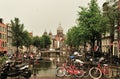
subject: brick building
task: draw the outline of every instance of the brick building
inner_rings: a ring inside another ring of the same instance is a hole
[[[7,25],[3,23],[3,21],[1,17],[0,19],[0,54],[3,54],[7,52]]]

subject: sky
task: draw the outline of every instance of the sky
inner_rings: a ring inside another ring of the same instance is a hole
[[[33,32],[33,35],[36,36],[36,35],[41,36],[46,30],[49,34],[49,32],[52,32],[53,35],[57,33],[57,27],[58,27],[60,23],[62,28],[63,28],[64,34],[66,34],[68,30],[69,29],[75,25],[76,25],[76,20],[78,17],[79,6],[88,7],[88,2],[89,4],[90,0],[0,0],[0,18],[3,18],[3,22],[6,23],[10,23],[11,20],[14,20],[15,17],[19,18],[20,22],[20,24],[24,24],[24,29],[28,31],[29,32]],[[97,1],[100,8],[102,7],[102,4],[107,0],[99,0]]]

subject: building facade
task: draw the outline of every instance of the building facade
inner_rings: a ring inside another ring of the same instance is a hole
[[[56,32],[57,30],[57,34],[53,35],[52,34],[51,32],[47,33],[45,29],[44,35],[45,34],[48,34],[49,35],[51,39],[51,43],[50,48],[54,49],[63,50],[65,47],[64,40],[65,42],[66,37],[64,33],[63,32],[63,27],[62,29],[61,24],[59,24],[59,27],[58,25]]]
[[[3,54],[7,52],[7,24],[6,26],[3,22],[3,20],[4,19],[0,18],[0,54]]]
[[[117,22],[114,23],[113,30],[113,34],[114,34],[113,36],[113,40],[111,39],[112,35],[111,37],[110,33],[107,32],[106,34],[102,36],[102,52],[106,52],[107,53],[111,52],[111,54],[116,56],[120,57],[120,16],[117,17]],[[114,7],[114,8],[116,11],[120,11],[120,0],[114,0],[116,1],[112,0],[107,0],[103,5],[103,16],[106,16],[107,14],[108,9],[109,11],[109,7],[115,6]]]
[[[14,50],[12,44],[12,31],[11,27],[13,27],[9,24],[7,24],[7,53],[9,54],[13,54]]]

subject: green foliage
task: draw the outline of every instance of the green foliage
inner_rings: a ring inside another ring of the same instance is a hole
[[[82,30],[78,27],[75,26],[73,27],[72,28],[68,30],[67,36],[67,40],[65,41],[66,43],[67,44],[72,47],[75,47],[77,49],[81,43],[82,44],[83,44],[82,37],[82,32],[79,30]]]
[[[73,38],[76,28],[77,27],[72,27],[72,28],[68,30],[67,34],[67,38],[66,42],[69,46],[73,47],[71,46],[74,46],[74,42]]]
[[[120,12],[116,6],[118,6],[116,2],[112,0],[112,1],[105,2],[103,5],[104,17],[107,17],[109,21],[107,24],[109,24],[107,26],[108,30],[111,34],[112,36],[113,34],[115,24],[116,26],[117,24],[119,19],[118,19]],[[112,5],[111,6],[111,4],[112,4]],[[114,37],[114,36],[113,35],[113,37]]]
[[[5,56],[1,56],[0,59],[0,65],[6,61],[7,60],[9,59]]]
[[[71,46],[77,47],[82,44],[82,45],[87,42],[91,42],[94,47],[95,40],[98,40],[100,43],[101,35],[101,34],[106,32],[107,28],[106,26],[108,23],[108,18],[103,16],[102,15],[96,0],[91,0],[91,1],[88,8],[80,7],[79,6],[80,10],[78,13],[78,15],[77,24],[78,22],[77,26],[73,27],[70,29],[69,30],[67,34],[67,38],[66,43]]]
[[[39,37],[37,36],[33,37],[33,45],[40,49],[41,47],[41,49],[44,48],[49,48],[49,47],[51,43],[50,37],[46,35],[41,36],[43,37]]]
[[[96,4],[96,0],[91,0],[89,7],[90,8],[86,8],[80,7],[81,11],[79,12],[78,13],[79,18],[78,19],[78,24],[83,34],[82,34],[85,41],[89,40],[89,42],[90,40],[93,44],[94,45],[95,40],[99,40],[101,38],[101,34],[106,31],[106,27],[105,26],[106,24],[105,23],[107,22],[107,18],[102,17],[102,15],[99,8],[97,2]]]
[[[29,34],[28,31],[24,30],[24,25],[22,24],[20,24],[20,22],[19,18],[15,18],[14,20],[11,20],[12,31],[13,39],[13,46],[16,46],[17,48],[16,54],[18,57],[18,52],[19,54],[18,49],[18,48],[23,46],[23,45],[27,47],[28,48],[32,43],[32,39]]]
[[[39,48],[40,48],[41,40],[40,42],[40,37],[39,36],[35,36],[34,38],[33,36],[33,45]]]
[[[89,24],[91,17],[89,20],[88,16],[89,18],[90,16],[89,12],[87,8],[80,7],[81,11],[79,12],[78,13],[79,18],[78,19],[78,25],[80,30],[79,30],[83,38],[83,40],[87,40],[91,38],[92,34],[90,28],[89,30],[90,24],[89,26],[90,22]]]
[[[17,46],[18,47],[23,45],[24,44],[23,37],[22,38],[23,33],[24,25],[19,23],[19,19],[17,18],[15,18],[13,22],[13,20],[11,20],[12,31],[13,39],[13,46]]]
[[[12,31],[13,41],[12,43],[14,44],[12,45],[17,47],[16,55],[18,58],[18,48],[21,47],[23,46],[21,45],[24,45],[25,40],[22,39],[25,38],[24,35],[23,31],[24,33],[24,25],[22,24],[20,24],[19,18],[15,18],[13,22],[13,20],[11,20],[11,24],[12,28],[11,26]]]
[[[24,41],[24,45],[27,47],[29,47],[32,43],[32,38],[27,31],[25,31],[23,32],[23,36],[22,36]]]
[[[48,35],[44,35],[40,38],[41,44],[41,48],[49,48],[49,47],[51,43],[50,37]]]

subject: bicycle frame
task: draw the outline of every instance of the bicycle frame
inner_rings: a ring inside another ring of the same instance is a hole
[[[68,73],[73,74],[77,74],[81,72],[80,70],[76,69],[75,70],[75,66],[71,64],[69,65],[71,66],[66,66],[66,63],[64,63],[63,66]]]
[[[103,74],[109,74],[109,68],[110,68],[107,64],[103,64],[103,65],[102,67],[100,63],[99,62],[97,68],[99,68]]]

